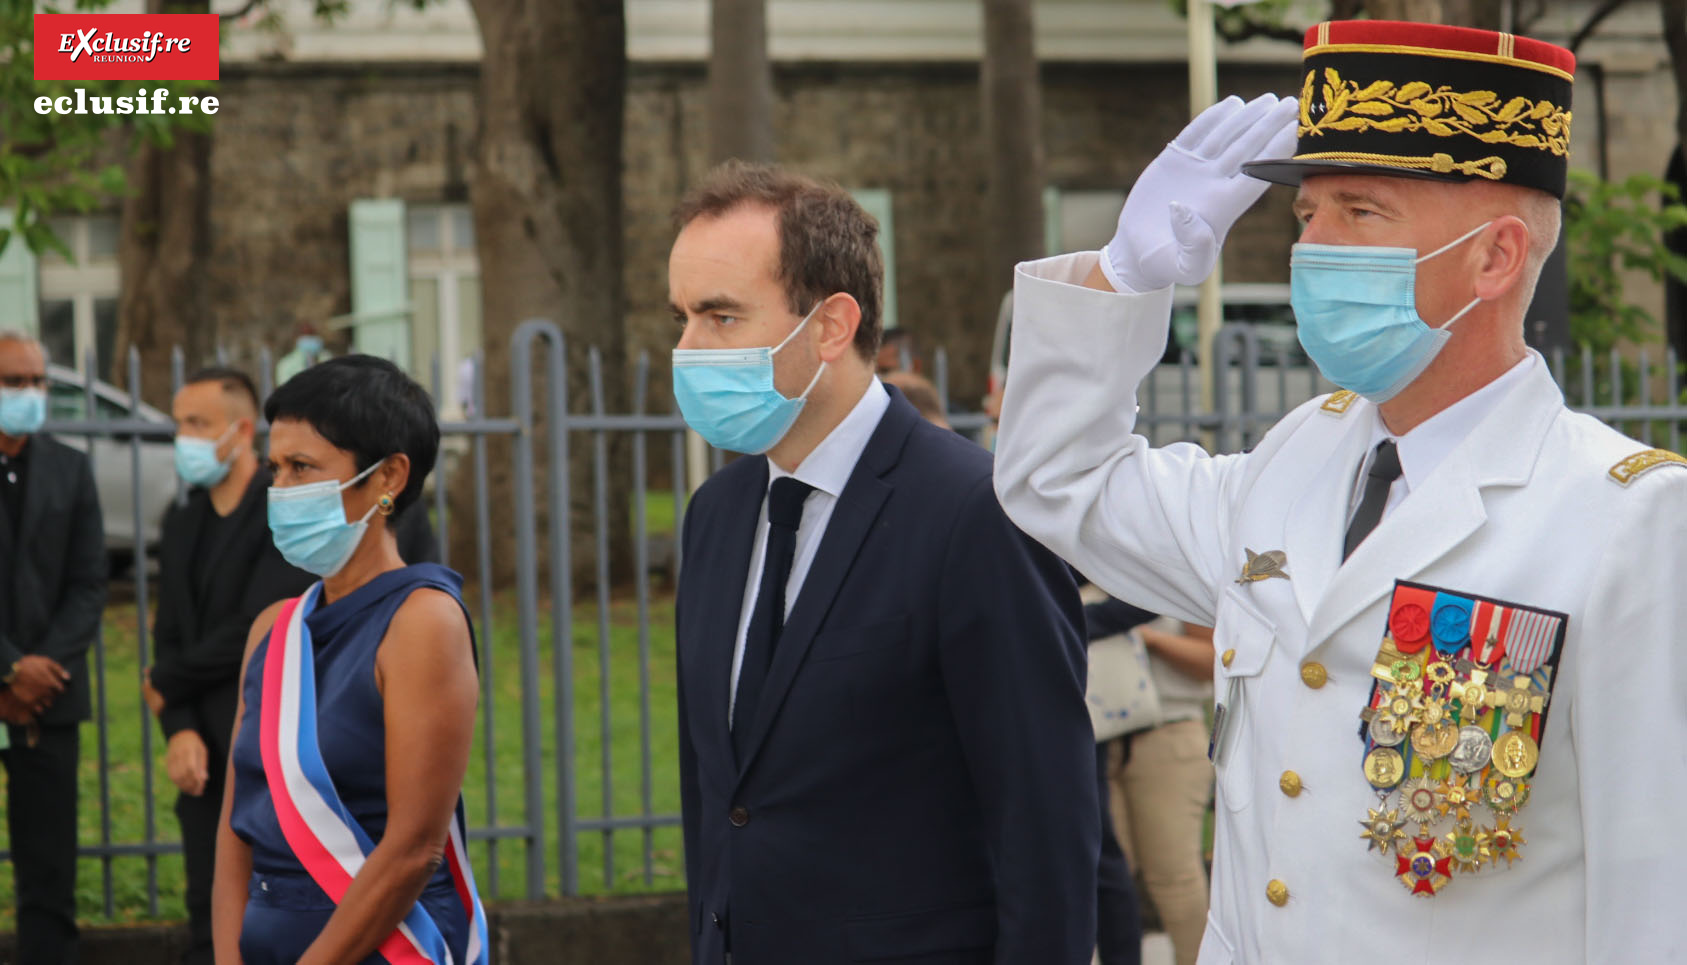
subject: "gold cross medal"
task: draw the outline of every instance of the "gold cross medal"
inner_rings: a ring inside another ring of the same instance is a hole
[[[1531,784],[1540,761],[1554,678],[1567,630],[1567,615],[1429,585],[1397,580],[1373,668],[1371,695],[1361,713],[1362,774],[1380,802],[1360,823],[1367,849],[1390,859],[1391,872],[1409,895],[1431,899],[1459,880],[1520,859],[1525,840],[1514,819],[1529,801]],[[1268,571],[1255,576],[1257,555],[1250,552],[1242,583],[1268,578]]]
[[[1244,548],[1247,558],[1240,577],[1234,582],[1238,584],[1252,583],[1274,578],[1289,580],[1290,576],[1284,568],[1286,564],[1286,554],[1280,550],[1273,550],[1258,554],[1249,549]]]

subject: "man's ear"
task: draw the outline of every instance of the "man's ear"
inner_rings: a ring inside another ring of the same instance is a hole
[[[1476,295],[1486,301],[1502,298],[1518,286],[1526,270],[1530,243],[1529,229],[1523,220],[1513,215],[1504,215],[1495,220],[1493,230],[1485,233],[1475,291]]]
[[[861,311],[858,302],[849,294],[839,292],[825,299],[815,313],[814,322],[819,324],[820,359],[828,363],[835,362],[853,349],[854,338],[861,322]]]

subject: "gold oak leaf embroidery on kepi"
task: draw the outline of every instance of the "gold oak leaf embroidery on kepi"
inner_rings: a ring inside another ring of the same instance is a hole
[[[1420,130],[1443,138],[1463,134],[1487,143],[1546,150],[1557,156],[1567,156],[1572,114],[1548,102],[1515,97],[1503,102],[1494,91],[1457,92],[1447,85],[1434,89],[1426,82],[1414,81],[1401,85],[1382,79],[1361,88],[1356,81],[1344,81],[1335,68],[1324,68],[1323,99],[1325,110],[1315,120],[1311,111],[1317,71],[1307,72],[1300,101],[1300,137],[1330,132],[1375,130],[1392,133]]]

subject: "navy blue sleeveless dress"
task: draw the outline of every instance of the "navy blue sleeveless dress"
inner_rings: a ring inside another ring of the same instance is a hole
[[[343,598],[316,609],[305,620],[312,636],[317,694],[317,724],[322,757],[341,800],[373,841],[380,842],[387,820],[384,707],[375,679],[375,653],[398,607],[417,589],[426,587],[447,592],[461,604],[461,576],[438,564],[417,564],[383,574]],[[254,649],[242,686],[244,716],[232,748],[234,776],[231,827],[251,847],[253,871],[239,946],[244,965],[289,965],[297,961],[326,924],[336,906],[300,865],[282,834],[264,773],[259,740],[262,682],[269,641],[267,637]],[[468,916],[454,888],[447,863],[442,863],[425,888],[420,900],[443,934],[455,961],[464,962],[469,932]],[[364,960],[365,965],[377,965],[385,961],[377,953]]]

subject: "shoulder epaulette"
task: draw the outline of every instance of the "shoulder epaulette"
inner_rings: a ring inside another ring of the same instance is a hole
[[[1321,406],[1321,411],[1343,416],[1359,396],[1350,390],[1338,390],[1330,395]]]
[[[1687,457],[1666,449],[1654,448],[1638,452],[1625,458],[1610,468],[1608,475],[1615,482],[1625,487],[1642,475],[1660,466],[1673,465],[1687,466]]]

